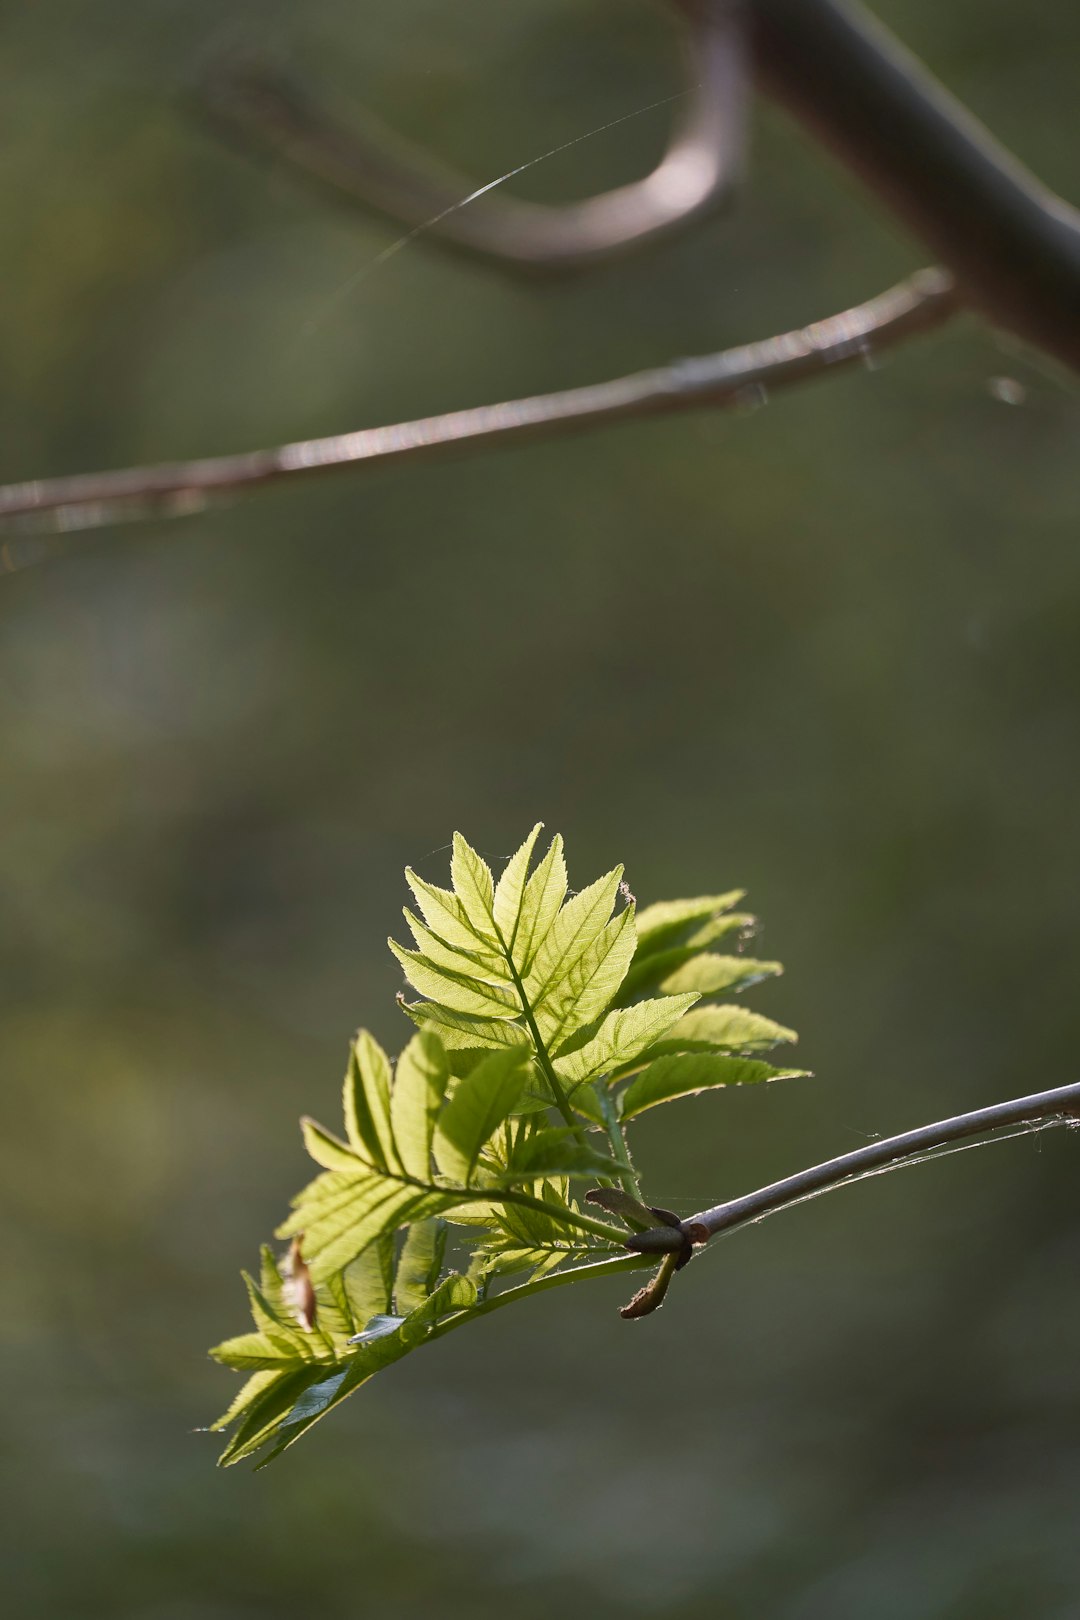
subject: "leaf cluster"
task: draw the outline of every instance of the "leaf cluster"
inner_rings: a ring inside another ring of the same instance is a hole
[[[264,1249],[259,1282],[245,1276],[254,1329],[217,1345],[212,1356],[249,1377],[214,1429],[232,1429],[221,1462],[276,1457],[371,1376],[420,1345],[489,1311],[552,1286],[655,1263],[656,1254],[627,1252],[627,1238],[664,1225],[663,1214],[644,1203],[627,1142],[628,1122],[662,1103],[715,1087],[757,1083],[803,1072],[770,1066],[759,1054],[796,1038],[792,1031],[735,1003],[716,1001],[781,971],[780,964],[745,955],[756,920],[738,909],[738,890],[636,908],[619,867],[571,894],[560,836],[535,860],[539,823],[495,880],[487,864],[459,834],[454,837],[449,890],[406,872],[415,907],[403,911],[412,944],[389,943],[415,999],[398,998],[417,1030],[394,1064],[366,1029],[351,1045],[343,1090],[341,1135],[305,1117],[303,1143],[320,1171],[297,1195],[277,1235],[290,1243],[282,1262]],[[660,1252],[684,1241],[669,1229],[655,1234]],[[594,1189],[581,1201],[573,1190],[584,1180]]]

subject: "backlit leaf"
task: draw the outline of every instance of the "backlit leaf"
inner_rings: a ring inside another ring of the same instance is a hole
[[[529,864],[543,823],[537,823],[523,843],[508,862],[495,888],[493,906],[494,920],[503,944],[510,953],[514,954]]]
[[[422,954],[406,950],[389,939],[388,944],[401,965],[408,981],[421,994],[454,1010],[472,1015],[489,1016],[513,1016],[521,1010],[514,992],[465,974],[435,967]]]
[[[546,939],[566,896],[567,876],[561,836],[555,835],[546,853],[528,880],[524,891],[513,957],[523,978],[528,974],[538,949]]]
[[[642,956],[667,947],[677,940],[688,924],[696,924],[729,910],[745,896],[745,890],[737,889],[723,894],[654,903],[640,911],[637,918],[638,954]]]
[[[430,1296],[437,1284],[446,1242],[446,1227],[443,1221],[432,1219],[413,1223],[409,1228],[397,1267],[394,1285],[394,1302],[397,1312],[403,1316],[416,1308]]]
[[[623,1068],[670,1031],[697,1000],[696,993],[690,993],[647,1001],[607,1014],[591,1039],[584,1045],[559,1055],[554,1063],[558,1076],[570,1085]]]
[[[525,1051],[519,1048],[490,1054],[458,1083],[438,1122],[435,1146],[436,1159],[441,1170],[461,1185],[471,1184],[481,1150],[499,1125],[505,1120],[519,1100],[529,1072]]]
[[[726,1004],[697,1007],[681,1018],[657,1044],[657,1056],[668,1050],[686,1050],[699,1045],[739,1052],[766,1050],[779,1044],[796,1042],[798,1038],[796,1032],[743,1006]]]
[[[605,926],[598,937],[568,966],[562,981],[534,1010],[541,1035],[553,1055],[583,1027],[590,1024],[609,1006],[625,975],[634,954],[634,914],[632,904]]]
[[[726,956],[704,953],[693,958],[662,981],[661,988],[668,993],[696,991],[706,995],[724,992],[736,992],[764,979],[782,973],[782,964],[774,961],[763,961],[737,956]]]
[[[491,870],[460,833],[455,832],[452,845],[451,874],[454,891],[460,901],[471,924],[478,934],[496,943],[493,915],[494,886]]]
[[[422,1183],[431,1180],[431,1147],[436,1118],[446,1092],[449,1076],[444,1050],[436,1036],[421,1031],[409,1042],[397,1063],[391,1097],[391,1118],[396,1152],[405,1174]]]
[[[806,1071],[791,1069],[777,1069],[762,1061],[704,1053],[691,1053],[657,1058],[630,1083],[622,1097],[622,1117],[627,1119],[663,1102],[713,1087],[750,1084],[805,1075]]]

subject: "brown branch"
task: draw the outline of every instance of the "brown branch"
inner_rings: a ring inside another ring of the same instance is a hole
[[[196,510],[214,496],[237,494],[270,483],[385,462],[416,459],[455,448],[515,442],[638,417],[754,402],[772,391],[850,364],[865,363],[872,355],[943,323],[957,308],[951,276],[939,269],[926,269],[863,304],[796,331],[597,384],[237,455],[29,482],[0,488],[0,522],[10,528],[40,528],[42,514],[53,514],[47,526],[65,529],[92,527],[151,512],[179,513]]]
[[[681,1222],[681,1233],[688,1242],[700,1246],[718,1234],[725,1234],[822,1193],[901,1165],[917,1162],[956,1142],[1011,1127],[1080,1123],[1080,1083],[1076,1083],[971,1111],[878,1141],[799,1172],[757,1190],[698,1213]],[[683,1262],[677,1253],[666,1253],[653,1283],[638,1292],[621,1314],[635,1316],[648,1315],[661,1304],[671,1275]],[[647,1254],[671,1247],[672,1232],[666,1225],[625,1238],[624,1246],[631,1251]]]
[[[381,130],[345,132],[318,111],[308,97],[255,72],[220,74],[212,85],[211,101],[219,121],[347,199],[514,268],[558,268],[588,263],[677,229],[723,201],[739,169],[745,113],[744,32],[749,34],[753,72],[761,88],[784,104],[915,231],[957,278],[959,295],[991,320],[1080,370],[1080,214],[1038,182],[961,103],[856,0],[668,0],[686,27],[687,115],[658,170],[646,180],[565,209],[544,208],[492,192],[470,198],[468,181],[438,171],[428,155]]]
[[[923,240],[956,277],[959,296],[989,318],[1076,369],[1080,369],[1080,213],[1052,193],[1012,156],[928,70],[854,0],[749,0],[755,70],[764,88],[787,106],[838,154]]]
[[[413,231],[430,230],[452,245],[517,268],[560,269],[581,267],[653,240],[721,206],[729,196],[742,168],[748,86],[744,14],[732,0],[675,0],[684,19],[685,95],[671,99],[684,105],[661,163],[648,177],[578,203],[557,207],[529,202],[481,186],[435,163],[429,154],[371,119],[346,129],[320,110],[305,90],[253,65],[219,69],[206,83],[203,99],[218,126],[247,145],[256,145],[342,200],[385,215]]]
[[[1080,1118],[1080,1082],[992,1105],[874,1142],[690,1217],[682,1226],[693,1243],[701,1243],[718,1234],[759,1219],[813,1195],[850,1182],[877,1170],[912,1160],[957,1141],[1005,1128],[1031,1124],[1044,1120],[1076,1123]]]

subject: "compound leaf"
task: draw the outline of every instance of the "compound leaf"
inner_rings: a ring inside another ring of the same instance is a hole
[[[556,1073],[570,1086],[625,1067],[670,1031],[697,1000],[697,993],[689,993],[646,1001],[606,1014],[591,1038],[583,1045],[562,1052],[555,1060]]]
[[[657,1058],[632,1081],[622,1095],[622,1118],[627,1119],[663,1102],[713,1087],[750,1084],[805,1075],[807,1071],[774,1068],[765,1062],[708,1053],[690,1053]]]

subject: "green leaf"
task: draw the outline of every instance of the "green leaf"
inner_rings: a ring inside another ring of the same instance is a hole
[[[572,897],[558,913],[537,952],[536,958],[523,980],[534,1009],[561,984],[569,970],[598,938],[609,921],[624,870],[620,865]]]
[[[662,988],[669,993],[696,991],[706,995],[723,992],[737,992],[763,979],[783,973],[782,963],[772,961],[762,961],[739,956],[723,956],[705,953],[695,957],[662,981]]]
[[[254,1373],[242,1386],[224,1413],[208,1426],[211,1432],[220,1431],[228,1427],[234,1422],[280,1379],[281,1375],[279,1371],[264,1370]]]
[[[696,924],[727,911],[745,897],[745,890],[737,889],[723,894],[681,900],[658,902],[640,911],[637,919],[638,955],[643,956],[657,950],[663,949],[676,942],[689,924]]]
[[[569,967],[561,983],[553,988],[533,1011],[540,1033],[554,1054],[580,1030],[591,1023],[606,1010],[624,978],[634,953],[634,908],[630,904],[615,918]]]
[[[217,1361],[236,1370],[274,1369],[279,1370],[296,1365],[301,1359],[293,1348],[286,1349],[276,1346],[261,1332],[250,1332],[227,1339],[210,1350],[209,1354]]]
[[[538,822],[507,864],[494,891],[493,912],[495,925],[508,952],[513,956],[521,915],[528,870],[535,845],[543,824]]]
[[[352,1149],[309,1117],[301,1118],[301,1130],[306,1150],[315,1161],[326,1169],[350,1172],[365,1171],[369,1168]]]
[[[434,1152],[440,1170],[463,1186],[471,1184],[480,1152],[497,1128],[509,1115],[519,1100],[529,1074],[528,1053],[520,1047],[490,1054],[459,1081],[438,1122]]]
[[[276,1309],[272,1302],[245,1271],[242,1275],[247,1292],[249,1304],[255,1325],[268,1344],[274,1347],[287,1357],[306,1358],[309,1352],[307,1336],[296,1321],[283,1309]]]
[[[405,1174],[420,1182],[431,1183],[431,1148],[435,1122],[449,1082],[449,1073],[443,1048],[437,1037],[421,1031],[410,1041],[397,1063],[391,1097],[391,1118],[396,1151]]]
[[[484,982],[493,982],[505,989],[512,984],[504,965],[492,966],[490,956],[452,946],[435,933],[427,928],[405,906],[403,915],[412,934],[418,951],[430,964],[470,978],[475,977]]]
[[[394,1151],[390,1118],[391,1067],[388,1057],[367,1030],[360,1030],[352,1048],[343,1091],[344,1117],[349,1144],[355,1152],[375,1168],[397,1167],[398,1161]]]
[[[365,1327],[372,1317],[389,1312],[392,1300],[395,1251],[393,1232],[385,1232],[362,1252],[359,1257],[340,1274],[349,1305],[351,1316],[357,1329]]]
[[[403,1011],[422,1029],[427,1029],[438,1036],[448,1052],[478,1048],[497,1049],[507,1047],[531,1048],[528,1032],[520,1025],[509,1021],[508,1017],[496,1018],[482,1018],[459,1013],[431,1001],[402,1003]]]
[[[455,832],[452,845],[451,876],[454,890],[474,930],[493,945],[498,943],[494,930],[493,908],[494,890],[492,874],[487,865],[460,833]]]
[[[414,1223],[409,1227],[398,1264],[394,1286],[394,1303],[398,1314],[405,1316],[424,1302],[436,1287],[446,1245],[446,1222],[434,1219]]]
[[[609,1155],[593,1148],[581,1139],[575,1130],[563,1126],[543,1128],[529,1137],[515,1153],[499,1179],[505,1183],[529,1182],[548,1176],[592,1176],[611,1173],[617,1166]]]
[[[567,1226],[565,1216],[570,1207],[550,1182],[540,1189],[541,1202],[549,1206],[548,1210],[510,1203],[499,1206],[493,1217],[494,1231],[484,1246],[490,1250],[508,1246],[533,1249],[554,1247],[570,1243],[588,1244],[593,1240]]]
[[[257,1466],[263,1467],[289,1447],[316,1422],[380,1370],[398,1360],[423,1343],[441,1318],[453,1313],[469,1310],[476,1303],[477,1291],[470,1279],[451,1273],[427,1300],[407,1315],[396,1329],[358,1347],[336,1372],[300,1390],[287,1411],[278,1414],[270,1426],[264,1420],[257,1443],[247,1442],[227,1460],[238,1461],[274,1440],[273,1447]]]
[[[796,1032],[744,1007],[732,1004],[698,1007],[689,1012],[672,1027],[666,1039],[660,1039],[655,1048],[656,1056],[669,1051],[709,1048],[740,1052],[767,1050],[780,1044],[797,1042]]]
[[[622,1095],[622,1118],[627,1119],[665,1101],[713,1087],[758,1083],[777,1079],[804,1076],[807,1071],[792,1069],[776,1069],[761,1061],[703,1053],[659,1057],[633,1080]]]
[[[266,1445],[307,1389],[324,1381],[328,1373],[325,1365],[312,1364],[271,1378],[250,1403],[219,1458],[219,1466],[227,1466],[253,1454]]]
[[[561,1264],[593,1254],[594,1249],[564,1244],[552,1246],[493,1248],[482,1255],[482,1274],[486,1277],[501,1277],[525,1271],[535,1280],[546,1275]]]
[[[557,835],[525,886],[514,951],[514,959],[523,978],[528,975],[537,952],[547,937],[563,903],[567,888],[567,876],[561,836]]]
[[[585,1045],[560,1053],[554,1064],[557,1075],[570,1086],[625,1067],[671,1030],[698,998],[692,993],[642,1002],[628,1008],[607,1014],[590,1040]]]
[[[730,913],[724,916],[707,920],[703,925],[692,930],[682,942],[664,949],[636,954],[619,992],[619,1001],[623,1004],[662,983],[681,966],[721,939],[731,935],[745,936],[757,921],[747,913]]]
[[[421,954],[403,949],[391,939],[387,942],[403,969],[407,980],[421,994],[453,1010],[472,1015],[487,1016],[513,1016],[520,1012],[516,993],[467,975],[435,967]]]
[[[318,1309],[317,1327],[330,1341],[337,1354],[342,1353],[345,1345],[362,1324],[357,1322],[353,1313],[352,1304],[346,1285],[344,1272],[337,1272],[328,1277],[324,1288],[316,1290]]]
[[[425,882],[411,869],[406,868],[405,877],[427,926],[450,946],[459,947],[487,960],[490,966],[498,969],[503,961],[503,955],[496,941],[490,937],[490,931],[476,932],[458,895]]]
[[[692,1008],[698,994],[737,989],[779,970],[779,964],[719,954],[714,947],[749,922],[732,910],[740,891],[650,906],[636,919],[633,902],[617,912],[621,867],[569,898],[562,841],[556,836],[530,876],[541,827],[537,823],[495,882],[486,863],[460,835],[454,835],[450,891],[406,873],[420,915],[404,911],[416,949],[390,945],[420,999],[404,1008],[419,1030],[395,1065],[365,1030],[352,1047],[343,1093],[344,1139],[305,1118],[303,1139],[323,1171],[298,1194],[279,1234],[294,1238],[288,1282],[267,1250],[259,1285],[246,1278],[255,1327],[216,1346],[216,1358],[250,1375],[218,1426],[234,1425],[222,1462],[250,1455],[276,1456],[374,1373],[430,1337],[497,1306],[582,1277],[633,1270],[650,1259],[625,1253],[630,1241],[651,1253],[668,1235],[647,1205],[615,1184],[596,1189],[591,1200],[623,1221],[635,1237],[570,1200],[571,1177],[629,1181],[628,1166],[584,1120],[615,1134],[620,1110],[627,1119],[661,1102],[712,1086],[749,1083],[796,1073],[732,1055],[794,1038],[784,1027],[735,1007]],[[471,1251],[467,1275],[439,1279],[449,1219]],[[551,1091],[563,1111],[585,1116],[580,1126],[552,1124]],[[524,1271],[529,1282],[500,1291],[498,1279]],[[628,1005],[655,983],[670,994]],[[605,1256],[597,1264],[566,1266],[589,1253]]]
[[[294,1200],[294,1213],[278,1228],[278,1236],[289,1237],[303,1233],[305,1259],[316,1284],[351,1263],[367,1246],[385,1232],[407,1222],[441,1212],[454,1204],[453,1196],[431,1192],[373,1174],[326,1171],[309,1184]]]

